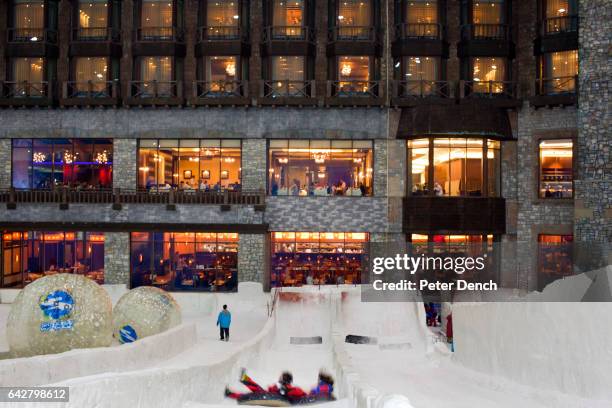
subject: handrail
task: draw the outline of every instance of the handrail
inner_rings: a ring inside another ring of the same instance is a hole
[[[72,29],[72,42],[89,42],[100,41],[119,42],[121,38],[121,32],[119,29],[110,27],[80,27]]]
[[[215,191],[209,191],[190,189],[179,190],[173,189],[160,191],[140,189],[79,189],[67,187],[56,187],[49,190],[23,189],[0,189],[0,202],[9,203],[61,203],[114,204],[205,204],[228,205],[265,205],[265,190],[251,190],[231,191],[227,190]]]
[[[452,89],[451,82],[447,81],[423,80],[406,80],[402,81],[393,81],[393,97],[417,97],[421,98],[436,97],[448,98],[452,97]]]
[[[234,40],[241,40],[246,41],[246,38],[242,38],[241,27],[238,25],[234,26],[202,26],[198,27],[198,42],[211,41]]]
[[[311,43],[315,43],[315,30],[307,26],[265,26],[262,32],[262,42],[266,43],[275,40],[286,40],[290,41],[294,40],[301,41],[307,41]]]
[[[285,97],[299,97],[306,98],[315,97],[315,85],[313,80],[298,81],[288,80],[265,80],[261,82],[260,97],[268,98]]]
[[[573,76],[568,76],[548,78],[540,78],[536,80],[536,93],[539,95],[550,95],[566,93],[577,93],[579,84],[578,75]]]
[[[138,28],[134,31],[135,35],[135,40],[141,42],[147,42],[170,41],[181,43],[184,42],[184,30],[173,26],[171,27],[142,27]]]
[[[380,81],[345,80],[336,81],[327,81],[327,97],[379,97],[380,89]]]
[[[49,82],[45,81],[40,82],[18,81],[0,81],[1,86],[0,97],[5,98],[38,98],[47,97],[51,98],[52,94]]]
[[[509,98],[514,99],[518,97],[517,92],[517,83],[513,81],[475,81],[461,80],[459,83],[459,97],[462,98],[482,97],[497,98]]]
[[[510,39],[510,26],[506,24],[466,24],[461,26],[461,37],[465,40],[506,40]]]
[[[10,43],[29,42],[44,42],[56,44],[58,39],[58,31],[44,28],[7,28],[7,41]]]
[[[540,35],[553,35],[562,33],[573,32],[577,32],[578,28],[579,20],[577,15],[568,15],[570,16],[565,16],[546,18],[541,21],[540,28]]]
[[[219,80],[217,81],[193,81],[193,96],[196,98],[209,98],[232,97],[248,97],[248,81],[230,80]]]
[[[64,99],[71,98],[115,98],[119,97],[119,83],[116,81],[68,81],[63,83],[62,96]]]
[[[439,23],[404,23],[395,25],[395,40],[413,39],[436,39],[441,40],[443,37],[443,25]]]
[[[328,30],[328,40],[331,42],[346,40],[357,41],[363,41],[374,42],[378,40],[378,29],[374,26],[336,26]]]
[[[182,97],[183,93],[181,81],[159,81],[155,80],[149,81],[138,81],[134,80],[129,82],[130,86],[130,96],[136,98],[163,98]]]

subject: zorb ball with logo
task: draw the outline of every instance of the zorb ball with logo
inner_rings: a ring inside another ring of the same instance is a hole
[[[98,284],[84,276],[71,274],[58,274],[41,278],[29,284],[20,292],[11,306],[7,323],[7,334],[11,356],[16,357],[23,357],[35,355],[58,353],[77,348],[108,347],[112,341],[112,302],[107,292]]]
[[[113,310],[113,336],[121,343],[130,343],[142,338],[163,332],[181,323],[181,308],[172,296],[159,288],[143,286],[131,290],[120,298]]]

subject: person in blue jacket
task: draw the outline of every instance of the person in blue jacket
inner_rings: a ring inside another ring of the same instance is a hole
[[[220,329],[220,341],[229,341],[229,330],[231,322],[231,314],[228,309],[227,305],[223,305],[223,310],[219,313],[217,321],[217,325]]]

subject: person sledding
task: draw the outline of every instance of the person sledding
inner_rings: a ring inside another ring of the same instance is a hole
[[[332,377],[328,374],[323,371],[319,371],[318,380],[317,386],[310,391],[309,396],[315,396],[321,399],[334,399],[333,394],[333,386],[334,382]]]
[[[253,397],[253,394],[277,396],[290,402],[296,401],[308,395],[299,387],[293,385],[293,375],[289,372],[283,372],[280,377],[278,383],[273,385],[269,386],[267,390],[254,381],[247,375],[245,370],[243,369],[241,373],[240,382],[246,386],[249,389],[250,393],[244,393],[234,392],[227,388],[225,390],[225,396],[240,401],[248,397]]]

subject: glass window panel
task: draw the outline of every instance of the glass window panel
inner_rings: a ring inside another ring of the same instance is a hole
[[[491,140],[488,140],[488,147],[487,155],[488,163],[488,194],[492,197],[497,197],[501,196],[501,161],[500,142]]]
[[[410,24],[434,24],[438,23],[438,2],[435,0],[407,0],[406,2],[406,22]]]
[[[222,154],[219,140],[215,140],[213,144],[211,140],[205,148],[201,144],[200,153],[200,174],[199,174],[201,189],[208,190],[220,191],[223,185],[222,180],[221,168],[222,162]],[[228,179],[223,179],[227,185]]]
[[[302,56],[273,56],[271,59],[271,76],[273,91],[273,95],[277,96],[290,95],[301,95],[304,89],[305,73],[305,58]]]
[[[203,147],[217,147],[221,146],[221,141],[218,139],[202,139],[204,140],[200,140],[200,146]]]
[[[573,195],[573,141],[570,139],[554,139],[540,141],[540,197],[545,198],[571,198]]]
[[[239,139],[225,139],[221,141],[221,146],[224,147],[241,147],[241,140]]]
[[[106,29],[108,25],[108,0],[79,0],[79,17],[78,15],[79,36],[86,38],[106,38]]]
[[[143,87],[142,91],[145,95],[149,95],[153,94],[154,81],[157,81],[157,92],[159,96],[171,96],[172,94],[173,66],[173,61],[171,57],[164,57],[158,56],[156,57],[142,57],[140,66],[141,70],[140,74],[141,74],[140,78],[143,83]]]
[[[106,81],[108,77],[108,58],[104,57],[80,57],[75,59],[75,66],[74,79],[76,82],[76,88],[78,92],[87,92],[91,91],[98,92],[104,92],[107,86]]]
[[[505,58],[481,57],[476,58],[472,58],[473,74],[472,78],[473,82],[473,91],[479,93],[501,93],[504,91],[505,71],[506,62]]]
[[[181,140],[180,145],[178,161],[178,173],[179,189],[194,189],[198,188],[200,160],[200,155],[199,140]]]
[[[269,194],[274,196],[279,195],[288,195],[287,181],[288,165],[289,157],[288,140],[270,140],[268,162],[269,162],[268,175],[268,182]]]
[[[478,0],[473,2],[473,24],[504,24],[504,0]]]
[[[461,191],[461,195],[474,196],[483,196],[482,186],[483,178],[483,143],[482,139],[467,139],[467,147],[465,165],[465,172],[463,185],[465,186]]]
[[[271,147],[277,147],[284,148],[288,147],[288,140],[277,140],[273,139],[269,141],[270,148]]]
[[[168,147],[179,147],[179,141],[176,139],[159,139],[158,143],[159,147],[167,148]]]
[[[12,58],[10,67],[11,81],[15,82],[14,89],[13,91],[16,97],[24,96],[35,97],[43,96],[45,93],[45,86],[43,85],[44,77],[44,58]]]
[[[337,18],[338,34],[341,38],[368,38],[370,34],[370,27],[373,21],[372,6],[371,0],[344,0],[338,3],[338,14]]]
[[[428,184],[429,176],[429,139],[416,139],[408,142],[411,171],[411,191],[413,195],[429,195]]]
[[[44,0],[13,0],[13,28],[16,29],[13,35],[15,39],[20,39],[25,40],[36,41],[43,37],[43,30],[45,26],[44,19]]]
[[[15,139],[13,142],[12,159],[12,187],[19,189],[23,189],[32,188],[32,147],[16,147]]]
[[[141,28],[154,28],[158,29],[165,28],[171,28],[173,25],[173,12],[172,1],[164,0],[142,0],[141,19]],[[158,33],[167,35],[168,30],[163,30]]]
[[[217,93],[231,93],[237,90],[237,84],[233,83],[237,78],[237,71],[238,65],[236,56],[213,56],[205,58],[205,77],[207,81],[211,82],[209,86],[209,91]]]
[[[554,235],[540,234],[538,237],[538,290],[543,290],[545,286],[559,279],[573,274],[573,235]]]
[[[139,142],[140,147],[155,148],[157,148],[159,144],[157,139],[140,139]]]
[[[283,36],[281,37],[301,37],[303,33],[302,29],[304,17],[304,4],[303,0],[273,0],[273,9],[272,24],[274,27],[273,37]]]
[[[571,5],[569,0],[545,0],[545,8],[546,18],[550,18],[563,17],[573,14],[570,9]]]
[[[231,190],[238,191],[241,189],[241,149],[233,147],[225,147],[221,149],[221,173],[220,175],[222,188],[227,188]]]
[[[576,77],[578,74],[578,50],[570,50],[545,54],[544,59],[544,92],[548,94],[571,92],[575,92],[576,86]]]
[[[239,24],[239,2],[235,0],[216,0],[212,1],[207,1],[206,25],[210,27],[237,27]],[[214,36],[214,30],[212,35]],[[209,37],[211,34],[209,31]]]

